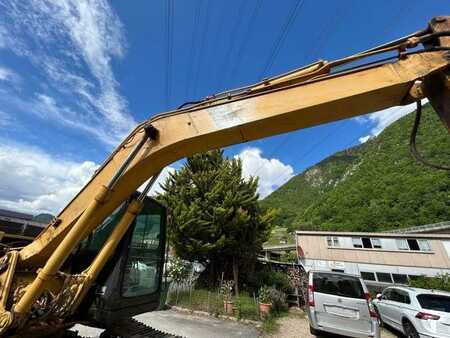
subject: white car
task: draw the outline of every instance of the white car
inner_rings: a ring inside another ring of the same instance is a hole
[[[378,318],[371,301],[366,285],[360,277],[343,273],[319,271],[310,271],[309,275],[307,312],[310,324],[310,330],[313,335],[320,335],[323,333],[329,333],[343,335],[348,337],[365,338],[380,338]]]
[[[441,291],[408,287],[395,286],[386,288],[382,294],[378,294],[374,304],[375,308],[379,315],[382,323],[400,331],[408,337],[415,338],[428,337],[450,338],[450,293]]]

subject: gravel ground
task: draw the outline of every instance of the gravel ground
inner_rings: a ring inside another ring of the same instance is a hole
[[[317,337],[309,333],[309,323],[306,314],[301,310],[291,309],[288,316],[280,318],[278,321],[279,325],[279,329],[276,333],[269,335],[264,336],[270,338],[296,338],[300,337],[311,338]],[[381,338],[394,338],[399,337],[388,330],[382,329]]]

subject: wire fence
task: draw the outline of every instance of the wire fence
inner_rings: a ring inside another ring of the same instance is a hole
[[[241,292],[239,296],[233,297],[232,302],[227,304],[224,300],[219,288],[209,289],[195,288],[195,283],[171,283],[168,290],[166,303],[172,306],[176,306],[196,311],[203,311],[215,316],[224,315],[233,316],[239,319],[260,320],[259,306],[256,294],[251,295],[246,292]]]

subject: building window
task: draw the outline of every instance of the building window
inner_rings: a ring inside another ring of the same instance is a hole
[[[362,248],[363,246],[363,244],[361,238],[352,238],[353,247],[356,248]]]
[[[431,247],[429,241],[423,239],[419,240],[413,239],[396,239],[398,249],[401,250],[422,251],[431,251]]]
[[[357,237],[353,237],[355,238],[352,238],[352,243],[354,248],[363,248],[370,249],[374,248],[376,249],[380,249],[382,248],[381,244],[381,240],[378,238],[360,237],[362,238]]]
[[[390,273],[385,273],[377,272],[376,275],[379,282],[389,283],[393,283]]]
[[[340,247],[339,238],[334,236],[327,236],[327,245],[330,247]]]
[[[408,241],[407,239],[408,245],[410,249],[410,250],[419,251],[420,251],[420,248],[418,244],[417,240],[413,239],[408,239]]]
[[[361,238],[362,242],[364,248],[372,248],[372,243],[370,239],[371,238],[366,237],[362,237],[364,238]]]
[[[381,241],[379,238],[371,238],[373,248],[380,249],[382,248]]]
[[[428,240],[427,240],[422,239],[417,241],[420,249],[422,251],[431,251],[431,246]]]
[[[408,243],[406,239],[396,239],[397,246],[399,250],[409,250],[409,248]]]
[[[360,272],[361,274],[361,278],[364,280],[372,281],[376,281],[375,274],[374,272],[366,272],[362,271]]]
[[[392,275],[394,282],[394,283],[401,284],[408,284],[408,280],[407,275],[401,274],[397,274],[393,273]]]

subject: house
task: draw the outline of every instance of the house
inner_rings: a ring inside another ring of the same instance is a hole
[[[379,286],[384,286],[395,283],[406,284],[408,280],[417,276],[433,276],[444,273],[450,273],[450,234],[441,232],[443,227],[439,227],[439,233],[429,233],[420,228],[418,232],[376,233],[354,232],[296,231],[296,244],[299,263],[303,265],[308,272],[310,269],[344,272],[361,276],[368,285]]]
[[[0,209],[0,243],[16,246],[26,245],[44,229],[47,224],[36,220],[32,215],[13,211],[2,209]]]

